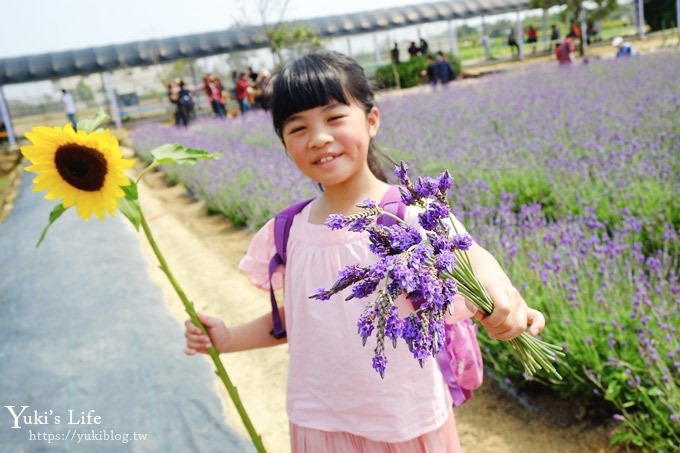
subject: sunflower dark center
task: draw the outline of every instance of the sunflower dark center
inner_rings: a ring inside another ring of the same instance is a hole
[[[76,144],[65,144],[57,149],[55,156],[55,165],[59,173],[64,180],[75,188],[86,191],[96,191],[102,188],[104,184],[107,171],[107,162],[103,155],[96,149]]]

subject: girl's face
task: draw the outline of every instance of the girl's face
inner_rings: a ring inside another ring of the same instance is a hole
[[[328,188],[351,180],[370,171],[368,167],[367,156],[370,141],[376,134],[380,125],[380,112],[375,106],[367,113],[353,101],[348,105],[333,101],[326,105],[303,111],[289,117],[284,124],[282,136],[285,148],[302,173]]]

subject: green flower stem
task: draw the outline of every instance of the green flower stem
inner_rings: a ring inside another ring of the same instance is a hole
[[[267,453],[261,438],[257,433],[244,407],[238,394],[237,388],[232,383],[222,363],[217,350],[212,346],[207,349],[216,369],[216,373],[222,381],[247,430],[253,444],[259,453]],[[141,225],[149,243],[151,246],[159,262],[161,269],[166,275],[182,302],[186,312],[190,317],[192,321],[205,335],[210,336],[200,321],[195,310],[193,303],[189,301],[187,297],[172,273],[154,238],[143,213],[140,208],[141,218]]]

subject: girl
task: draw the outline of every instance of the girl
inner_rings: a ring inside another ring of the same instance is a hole
[[[233,352],[288,343],[290,352],[287,407],[290,424],[291,451],[296,452],[458,452],[460,447],[449,395],[435,360],[427,360],[422,370],[403,343],[388,352],[390,367],[382,380],[371,367],[372,347],[363,347],[356,333],[356,322],[363,308],[361,301],[344,302],[347,293],[338,294],[325,303],[308,299],[319,287],[332,285],[341,269],[350,264],[373,262],[367,233],[331,230],[323,224],[331,213],[354,214],[360,210],[355,206],[365,199],[381,200],[389,186],[374,156],[373,142],[380,125],[380,113],[362,68],[353,60],[336,52],[312,53],[288,64],[275,75],[268,87],[274,128],[289,155],[301,172],[323,187],[323,193],[295,217],[290,232],[284,282],[274,280],[275,287],[285,286],[285,308],[280,309],[287,331],[287,339],[276,339],[270,335],[273,325],[271,314],[267,313],[247,324],[229,328],[221,320],[199,314],[218,352]],[[468,250],[475,270],[494,300],[496,309],[489,317],[477,316],[493,338],[505,340],[518,336],[530,324],[532,334],[537,335],[545,326],[541,312],[529,309],[494,258],[478,244]],[[275,251],[272,220],[255,235],[240,266],[256,285],[269,290],[268,264]],[[186,324],[186,354],[205,353],[211,341],[188,320]],[[408,207],[404,220],[417,226],[417,209]],[[403,317],[414,307],[403,297],[397,304]],[[464,304],[458,304],[457,313],[466,312]]]

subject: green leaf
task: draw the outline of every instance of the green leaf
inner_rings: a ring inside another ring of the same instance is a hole
[[[185,147],[179,144],[164,144],[150,151],[154,158],[154,160],[151,165],[152,166],[175,163],[180,164],[194,164],[200,160],[215,160],[219,158],[218,154],[208,152],[203,150]]]
[[[97,112],[96,117],[81,120],[77,124],[77,128],[82,131],[89,132],[93,132],[99,128],[103,124],[107,122],[110,118],[103,110]]]
[[[119,209],[122,214],[130,220],[136,230],[139,231],[139,227],[141,223],[141,219],[142,215],[140,206],[138,200],[130,200],[126,197],[119,200]]]
[[[647,394],[650,396],[658,396],[662,394],[662,391],[657,387],[653,387],[647,390]]]
[[[38,248],[44,239],[50,226],[65,212],[67,208],[66,208],[60,203],[53,208],[49,215],[49,219],[48,223],[42,232],[39,239],[36,244],[36,248]]]
[[[129,185],[125,186],[121,186],[121,189],[124,191],[125,195],[125,199],[132,201],[137,200],[138,198],[138,189],[137,184],[131,181]]]
[[[625,441],[629,439],[630,435],[626,432],[624,431],[620,431],[615,433],[610,437],[610,445],[614,445]]]
[[[616,382],[611,382],[608,386],[605,392],[605,399],[609,401],[614,401],[615,399],[619,394],[621,389],[620,385]]]

